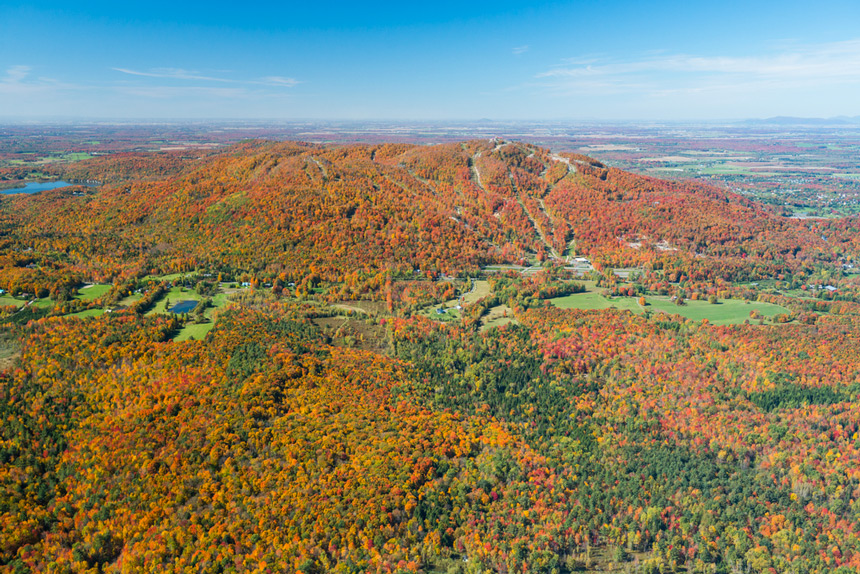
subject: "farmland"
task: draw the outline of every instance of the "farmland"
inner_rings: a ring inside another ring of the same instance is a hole
[[[706,320],[715,325],[738,324],[746,322],[757,322],[758,318],[769,319],[781,314],[787,314],[789,310],[781,306],[763,302],[728,299],[713,304],[703,300],[687,300],[680,306],[669,297],[645,296],[646,306],[641,306],[636,298],[626,297],[607,297],[594,291],[590,291],[581,294],[576,294],[549,300],[554,305],[563,309],[597,310],[602,309],[623,309],[639,314],[648,312],[678,315],[694,321]]]

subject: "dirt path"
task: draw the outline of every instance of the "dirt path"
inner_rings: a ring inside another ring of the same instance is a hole
[[[530,221],[539,237],[544,245],[550,253],[553,259],[561,259],[559,255],[551,244],[547,239],[543,231],[522,200],[517,193],[517,200]]]
[[[312,156],[308,156],[308,158],[307,159],[311,161],[317,165],[320,169],[322,173],[324,180],[328,180],[328,174],[327,170],[321,162],[316,158]]]
[[[541,228],[520,197],[513,179],[513,174],[509,172],[509,176],[513,193],[524,212],[532,224],[539,238],[553,259],[564,259],[555,249],[549,241]],[[477,151],[470,159],[470,171],[473,179],[481,190],[487,191],[482,182],[480,172],[477,165],[477,161],[481,156],[481,152]],[[552,221],[546,212],[545,206],[542,199],[539,200],[541,209],[548,221]],[[552,157],[567,164],[569,169],[572,167],[568,159],[553,155]],[[506,143],[497,143],[493,151],[497,151]],[[533,152],[529,157],[535,156]]]
[[[567,164],[569,173],[571,170],[576,173],[576,167],[572,165],[569,159],[555,154],[551,154],[551,159]]]
[[[549,221],[552,223],[552,217],[549,216],[544,200],[541,197],[538,201],[542,211]],[[569,262],[568,256],[563,253],[559,254],[553,249],[553,254],[559,259],[565,262]],[[571,238],[567,243],[566,249],[570,249],[568,248],[575,243],[575,238]]]
[[[479,151],[471,157],[470,164],[470,169],[471,173],[479,188],[485,192],[487,192],[486,188],[483,185],[477,165],[477,159],[481,156],[481,152]]]

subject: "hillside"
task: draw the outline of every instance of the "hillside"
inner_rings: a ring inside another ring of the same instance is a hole
[[[34,262],[55,277],[61,270],[85,279],[124,276],[156,270],[167,273],[201,267],[242,269],[268,278],[283,274],[295,283],[310,277],[340,283],[347,274],[359,273],[359,281],[378,282],[383,274],[406,275],[415,271],[455,274],[495,263],[525,263],[575,255],[588,257],[600,268],[662,264],[669,259],[693,277],[754,280],[821,264],[833,264],[857,251],[855,224],[843,229],[815,220],[798,221],[779,217],[740,197],[698,184],[665,182],[607,168],[586,156],[554,156],[548,151],[523,144],[474,141],[437,146],[388,145],[320,146],[290,143],[249,142],[220,153],[188,156],[186,152],[109,155],[74,164],[63,174],[68,178],[104,181],[102,188],[65,189],[31,196],[11,196],[0,201],[7,247],[30,253],[25,264]],[[11,286],[8,269],[0,275],[0,285]]]
[[[591,158],[494,140],[442,145],[319,145],[249,141],[218,152],[123,153],[95,158],[64,167],[66,178],[103,180],[101,188],[72,187],[34,195],[1,197],[0,304],[0,570],[12,572],[460,572],[762,572],[847,573],[860,569],[860,366],[860,285],[851,266],[857,254],[857,221],[787,220],[740,196],[696,184],[663,182],[608,168]],[[172,312],[180,301],[197,305],[191,313]]]

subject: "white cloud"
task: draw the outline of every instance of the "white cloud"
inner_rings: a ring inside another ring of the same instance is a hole
[[[7,69],[7,76],[1,82],[5,84],[19,83],[27,77],[31,71],[31,67],[23,65],[16,65]]]
[[[568,59],[560,65],[535,75],[539,85],[556,92],[587,93],[603,92],[607,93],[636,92],[657,96],[683,91],[690,92],[808,87],[812,85],[824,87],[848,84],[860,84],[860,39],[827,44],[804,46],[790,46],[769,54],[742,57],[730,56],[709,56],[682,54],[655,54],[631,60],[624,60],[601,57]]]
[[[23,97],[38,94],[46,94],[57,93],[62,90],[80,90],[81,86],[62,82],[52,78],[44,77],[32,78],[32,67],[24,65],[16,65],[7,68],[5,77],[0,78],[0,94]]]
[[[189,80],[197,80],[221,82],[231,83],[233,80],[215,77],[201,75],[200,73],[177,68],[156,68],[146,72],[133,70],[126,68],[115,68],[113,70],[129,75],[158,78]]]
[[[261,79],[258,83],[266,85],[289,87],[293,87],[303,82],[293,78],[289,77],[275,76],[268,76]]]
[[[520,55],[528,51],[530,46],[526,45],[515,47],[514,47],[511,52],[515,55]]]
[[[191,71],[179,68],[156,68],[146,71],[115,67],[110,69],[124,74],[141,77],[167,79],[225,83],[239,85],[261,85],[273,87],[293,87],[303,82],[292,77],[276,76],[268,76],[253,80],[242,80],[211,76],[205,75],[196,71]]]

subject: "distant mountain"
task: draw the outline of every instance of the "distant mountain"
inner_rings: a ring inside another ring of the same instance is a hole
[[[806,126],[831,126],[854,125],[860,125],[860,116],[849,117],[845,116],[840,116],[828,118],[808,118],[788,116],[776,116],[771,118],[761,119],[754,119],[746,120],[742,123],[749,125],[777,125]]]

